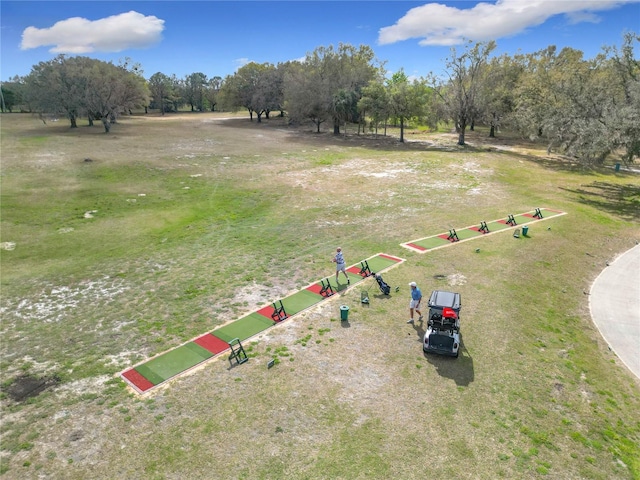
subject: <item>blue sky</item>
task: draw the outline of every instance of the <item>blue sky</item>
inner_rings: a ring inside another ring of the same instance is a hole
[[[408,75],[425,76],[430,72],[441,74],[451,47],[466,39],[477,41],[496,40],[498,47],[494,54],[530,53],[552,45],[581,49],[589,59],[597,54],[603,45],[620,45],[624,31],[640,32],[640,0],[543,0],[453,1],[428,2],[371,0],[365,1],[270,1],[9,1],[1,0],[0,5],[1,58],[0,79],[4,81],[16,75],[26,75],[36,63],[52,59],[59,53],[78,54],[116,63],[127,57],[141,64],[146,78],[157,72],[183,77],[194,72],[204,72],[208,77],[229,75],[248,61],[277,63],[301,58],[318,47],[344,43],[369,45],[391,73],[403,68]]]

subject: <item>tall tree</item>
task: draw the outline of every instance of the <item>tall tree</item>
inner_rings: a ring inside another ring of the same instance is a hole
[[[515,103],[512,117],[514,124],[520,132],[532,140],[543,137],[545,133],[543,127],[549,111],[551,102],[555,100],[551,79],[556,55],[556,47],[552,45],[535,53],[524,55],[517,55],[513,60],[521,65],[522,71],[519,82],[514,93]]]
[[[631,162],[634,157],[640,157],[640,63],[634,49],[640,41],[640,34],[628,32],[624,34],[621,47],[605,47],[604,52],[608,59],[607,65],[611,74],[606,82],[608,88],[615,86],[616,95],[608,95],[611,106],[608,110],[609,114],[609,123],[612,127],[612,142],[615,148],[624,148],[624,157],[627,162]]]
[[[184,80],[184,98],[186,103],[191,106],[191,111],[204,111],[205,92],[208,82],[207,76],[203,73],[197,72],[186,76]]]
[[[86,72],[86,89],[83,104],[89,113],[102,121],[106,134],[110,131],[111,125],[122,111],[128,111],[134,107],[146,105],[148,101],[148,91],[144,78],[112,64],[93,60],[90,67]]]
[[[292,122],[301,122],[305,120],[310,120],[316,128],[318,134],[320,131],[321,125],[330,119],[330,112],[331,98],[327,98],[323,93],[324,89],[324,84],[320,69],[310,69],[300,62],[296,62],[291,64],[284,78],[284,89],[285,107]]]
[[[412,117],[420,117],[426,114],[429,93],[429,89],[424,80],[415,80],[411,83],[403,69],[395,73],[387,83],[389,107],[389,112],[400,121],[400,142],[404,142],[404,134],[405,122]]]
[[[486,64],[489,56],[496,46],[494,40],[486,43],[467,43],[463,52],[459,55],[454,46],[445,62],[448,81],[443,84],[435,84],[435,91],[442,103],[446,116],[455,123],[458,134],[458,145],[465,145],[465,134],[467,126],[478,116],[479,108],[479,93],[482,70]]]
[[[495,137],[497,129],[504,123],[505,119],[509,119],[515,107],[515,92],[520,82],[522,70],[520,63],[516,62],[508,55],[504,55],[491,59],[483,70],[483,74],[480,84],[478,103],[479,119],[483,121],[490,126],[489,137]]]
[[[252,103],[257,113],[257,119],[260,123],[262,114],[268,119],[271,111],[282,109],[283,99],[282,71],[270,64],[264,64],[264,70],[260,73],[252,99]]]
[[[300,67],[286,76],[284,92],[288,110],[294,122],[309,118],[318,126],[329,118],[332,122],[334,134],[340,134],[340,126],[344,119],[346,102],[349,98],[349,110],[357,116],[357,101],[362,97],[362,89],[377,75],[377,69],[374,65],[375,56],[370,47],[363,45],[357,48],[348,44],[339,44],[337,49],[332,46],[316,48],[313,52],[307,54]]]
[[[7,82],[2,82],[0,92],[1,111],[3,112],[7,111],[12,112],[15,107],[23,107],[24,102],[23,95],[25,86],[24,79],[18,76],[16,76]]]
[[[577,159],[583,163],[601,163],[610,154],[622,147],[628,160],[640,152],[640,92],[638,77],[639,65],[633,54],[633,45],[639,40],[636,34],[625,36],[622,50],[608,47],[593,59],[585,60],[581,51],[566,47],[558,53],[553,46],[523,58],[524,71],[517,91],[514,117],[521,132],[533,139],[542,138],[547,142],[549,152],[556,150]]]
[[[340,89],[332,96],[331,103],[331,115],[335,122],[344,123],[345,127],[345,136],[346,134],[347,122],[356,121],[358,117],[357,105],[358,101],[357,92],[353,90],[344,89]]]
[[[170,111],[177,112],[185,103],[185,82],[174,74],[172,74],[169,78],[172,94],[170,98]]]
[[[149,86],[155,106],[159,108],[162,116],[166,111],[166,105],[171,103],[173,95],[173,86],[170,77],[158,71],[149,78]]]
[[[130,109],[134,106],[147,104],[146,82],[142,76],[115,65],[86,57],[68,57],[61,55],[48,62],[42,62],[35,66],[25,80],[25,94],[30,104],[40,113],[65,113],[69,119],[72,128],[77,127],[77,117],[85,112],[91,118],[101,118],[105,127],[105,132],[109,131],[110,125],[121,111]]]
[[[390,114],[390,108],[389,104],[388,91],[380,80],[376,79],[369,82],[367,86],[362,89],[362,96],[358,103],[358,108],[362,116],[368,116],[371,120],[373,126],[377,135],[378,125],[383,121],[385,125],[385,136],[386,134],[386,122]]]
[[[146,113],[147,113],[148,103],[150,102],[151,96],[148,83],[144,77],[144,71],[141,64],[138,62],[136,62],[129,57],[125,57],[124,59],[120,59],[118,63],[118,67],[135,76],[139,81],[139,87],[144,90],[144,96],[146,99],[146,103],[143,105]]]
[[[271,64],[259,64],[255,62],[251,62],[238,69],[233,75],[226,77],[222,90],[223,97],[228,105],[232,107],[241,107],[246,108],[252,122],[254,113],[258,114],[258,121],[260,122],[264,107],[265,96],[261,95],[261,77],[265,74],[267,70],[273,67]]]
[[[77,118],[82,113],[87,80],[86,71],[90,60],[86,57],[68,57],[61,55],[47,62],[41,62],[34,66],[25,79],[25,98],[35,112],[42,114],[63,114],[69,119],[71,128],[77,128]]]
[[[204,96],[210,110],[214,113],[215,108],[219,101],[218,97],[219,93],[222,83],[222,78],[219,76],[213,76],[208,82],[204,90]]]

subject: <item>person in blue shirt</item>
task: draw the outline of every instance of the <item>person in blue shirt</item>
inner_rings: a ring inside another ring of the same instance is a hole
[[[347,284],[350,284],[350,280],[346,271],[346,264],[343,255],[341,247],[338,247],[335,255],[332,261],[336,264],[336,282],[338,282],[339,273],[342,272],[347,280]]]
[[[410,282],[409,285],[411,289],[411,299],[409,308],[410,312],[410,318],[406,323],[414,323],[414,310],[419,316],[419,321],[422,321],[423,317],[420,310],[420,305],[422,298],[422,294],[420,289],[415,282]]]

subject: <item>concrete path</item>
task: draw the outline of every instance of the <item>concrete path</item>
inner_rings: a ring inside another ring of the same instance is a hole
[[[636,376],[640,379],[640,244],[616,258],[596,279],[592,286],[590,294],[590,308],[592,319],[605,340],[620,359]]]

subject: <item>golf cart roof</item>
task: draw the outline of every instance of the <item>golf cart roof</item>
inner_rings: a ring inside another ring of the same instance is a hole
[[[454,293],[452,292],[435,290],[433,291],[429,300],[429,307],[445,308],[446,307],[453,309],[456,313],[459,311],[461,304],[461,298],[459,293]]]

